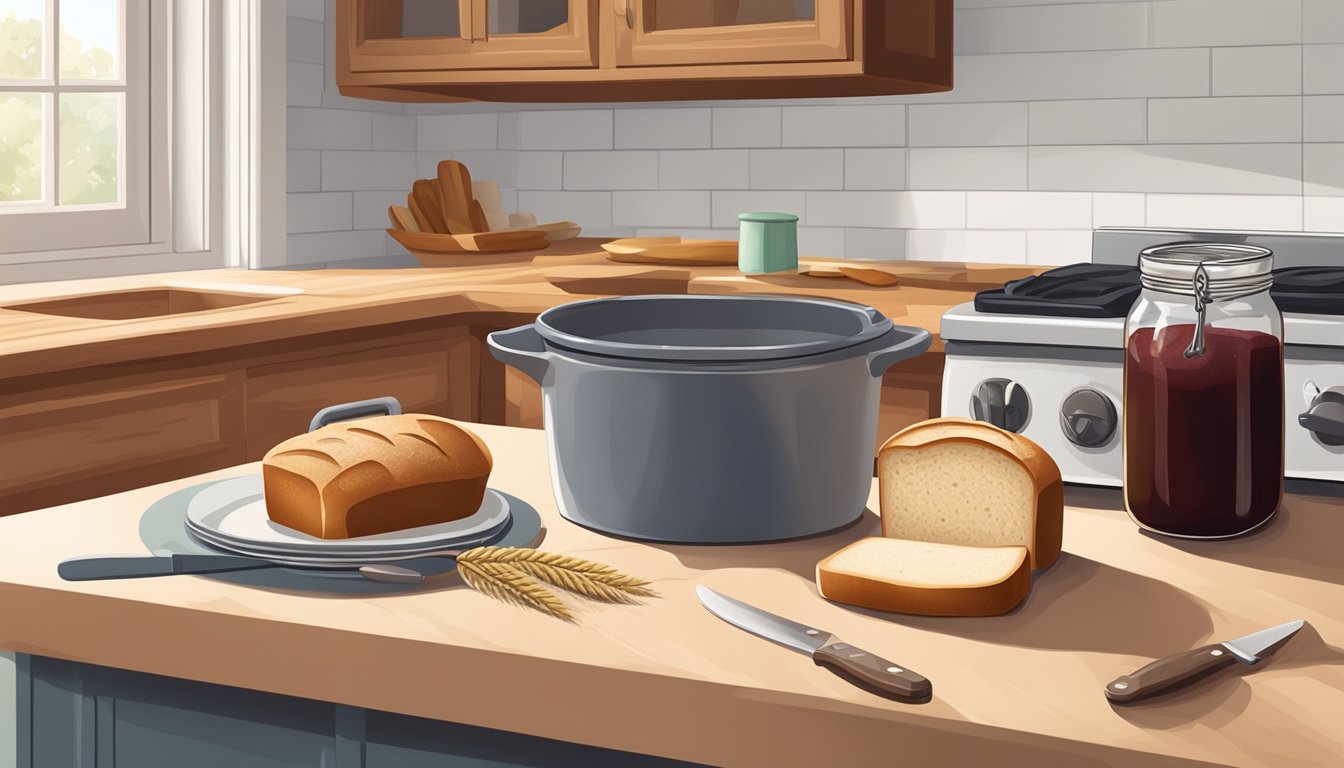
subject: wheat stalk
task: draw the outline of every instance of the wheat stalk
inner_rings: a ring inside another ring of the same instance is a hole
[[[537,583],[524,572],[505,564],[486,562],[476,562],[458,557],[458,569],[466,583],[474,589],[497,600],[534,609],[565,621],[573,622],[574,618],[568,607],[548,589]]]
[[[458,562],[491,563],[511,565],[539,579],[572,592],[605,602],[633,602],[632,597],[654,597],[658,594],[650,589],[648,580],[624,574],[609,566],[575,557],[516,547],[480,547],[459,555]]]

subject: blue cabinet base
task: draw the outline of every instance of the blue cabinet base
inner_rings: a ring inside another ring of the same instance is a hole
[[[27,655],[17,656],[18,765],[22,768],[311,768],[469,768],[571,766],[590,768],[671,768],[689,763],[464,725]]]

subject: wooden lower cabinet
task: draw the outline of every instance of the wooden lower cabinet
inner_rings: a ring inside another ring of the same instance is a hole
[[[417,718],[329,703],[21,654],[16,658],[17,768],[72,768],[95,765],[99,768],[237,768],[244,765],[272,768],[382,768],[574,766],[597,768],[674,768],[688,763],[495,730]]]

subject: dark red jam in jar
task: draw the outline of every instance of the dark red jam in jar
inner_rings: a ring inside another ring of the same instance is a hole
[[[1128,318],[1124,379],[1124,488],[1126,507],[1137,524],[1156,532],[1183,537],[1218,538],[1243,534],[1265,523],[1278,508],[1283,488],[1283,360],[1281,318],[1269,295],[1270,252],[1248,246],[1184,244],[1145,250],[1141,261],[1145,291]]]

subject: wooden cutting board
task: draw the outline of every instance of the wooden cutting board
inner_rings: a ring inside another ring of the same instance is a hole
[[[725,240],[683,240],[678,237],[660,237],[656,238],[628,238],[615,240],[602,245],[610,260],[623,263],[714,266],[736,266],[738,262],[737,242]]]
[[[690,269],[655,268],[614,264],[587,264],[547,269],[545,276],[547,282],[569,293],[597,295],[687,294],[691,274]]]

